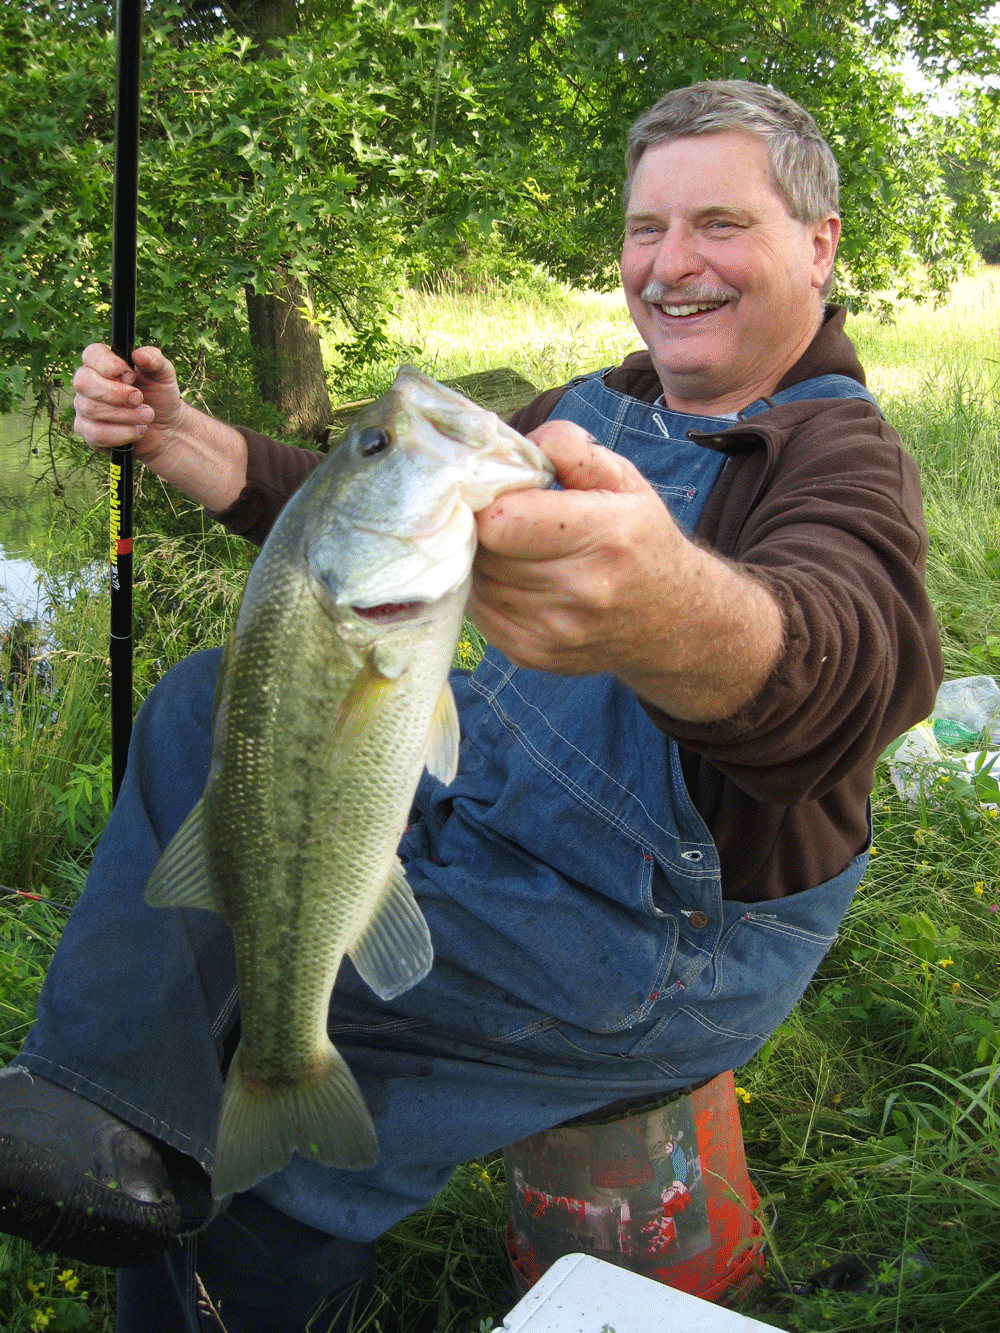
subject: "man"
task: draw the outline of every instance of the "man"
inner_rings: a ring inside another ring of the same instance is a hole
[[[839,308],[826,306],[839,232],[836,164],[809,115],[781,95],[747,83],[710,83],[669,94],[630,131],[622,283],[646,348],[618,368],[545,395],[514,417],[553,459],[562,490],[505,495],[481,515],[470,614],[492,646],[475,674],[453,677],[464,737],[458,777],[448,788],[425,776],[400,853],[431,930],[436,958],[428,978],[390,1004],[380,1004],[348,965],[340,971],[329,1032],[357,1076],[379,1133],[380,1162],[365,1172],[334,1171],[298,1157],[204,1226],[222,1075],[238,1016],[230,936],[211,914],[146,909],[142,886],[204,785],[217,653],[197,654],[163,678],[139,713],[121,795],[47,979],[35,1030],[0,1082],[0,1225],[57,1252],[137,1265],[119,1275],[120,1329],[197,1330],[192,1276],[196,1269],[230,1329],[303,1329],[317,1306],[371,1273],[373,1237],[430,1198],[457,1162],[615,1101],[681,1088],[747,1061],[795,1003],[831,942],[868,861],[868,799],[878,753],[931,709],[941,674],[939,642],[922,582],[926,543],[916,471],[869,395]],[[317,458],[213,421],[181,402],[171,366],[155,348],[135,353],[136,375],[103,346],[89,347],[75,380],[77,428],[94,448],[135,439],[141,460],[256,542]]]

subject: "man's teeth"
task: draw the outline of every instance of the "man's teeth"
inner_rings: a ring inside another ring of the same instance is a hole
[[[698,312],[720,308],[726,302],[712,302],[706,303],[679,305],[661,305],[661,309],[668,315],[676,317],[690,315]]]

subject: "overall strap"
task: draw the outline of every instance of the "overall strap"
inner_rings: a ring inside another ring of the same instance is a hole
[[[837,374],[825,374],[798,383],[776,393],[768,398],[759,398],[739,413],[740,419],[745,420],[771,408],[788,403],[817,399],[860,399],[868,402],[884,417],[877,399],[867,388],[849,376]]]

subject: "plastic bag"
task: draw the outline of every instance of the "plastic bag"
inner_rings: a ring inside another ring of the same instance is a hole
[[[995,743],[1000,743],[1000,687],[994,678],[985,675],[942,682],[931,717],[935,737],[943,744],[964,746],[977,743],[982,736]]]
[[[890,774],[899,795],[913,805],[926,798],[935,780],[947,774],[966,770],[970,776],[1000,776],[1000,752],[980,749],[958,756],[945,757],[940,745],[967,746],[986,738],[1000,743],[1000,687],[992,676],[976,676],[947,681],[941,685],[931,717],[907,732],[888,752]],[[997,808],[993,803],[985,802],[985,808]]]

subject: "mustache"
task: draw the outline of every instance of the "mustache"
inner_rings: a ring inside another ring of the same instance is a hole
[[[648,304],[676,306],[734,301],[738,300],[738,293],[731,289],[725,289],[702,287],[692,287],[681,290],[667,288],[664,284],[653,280],[640,293],[640,300]]]

